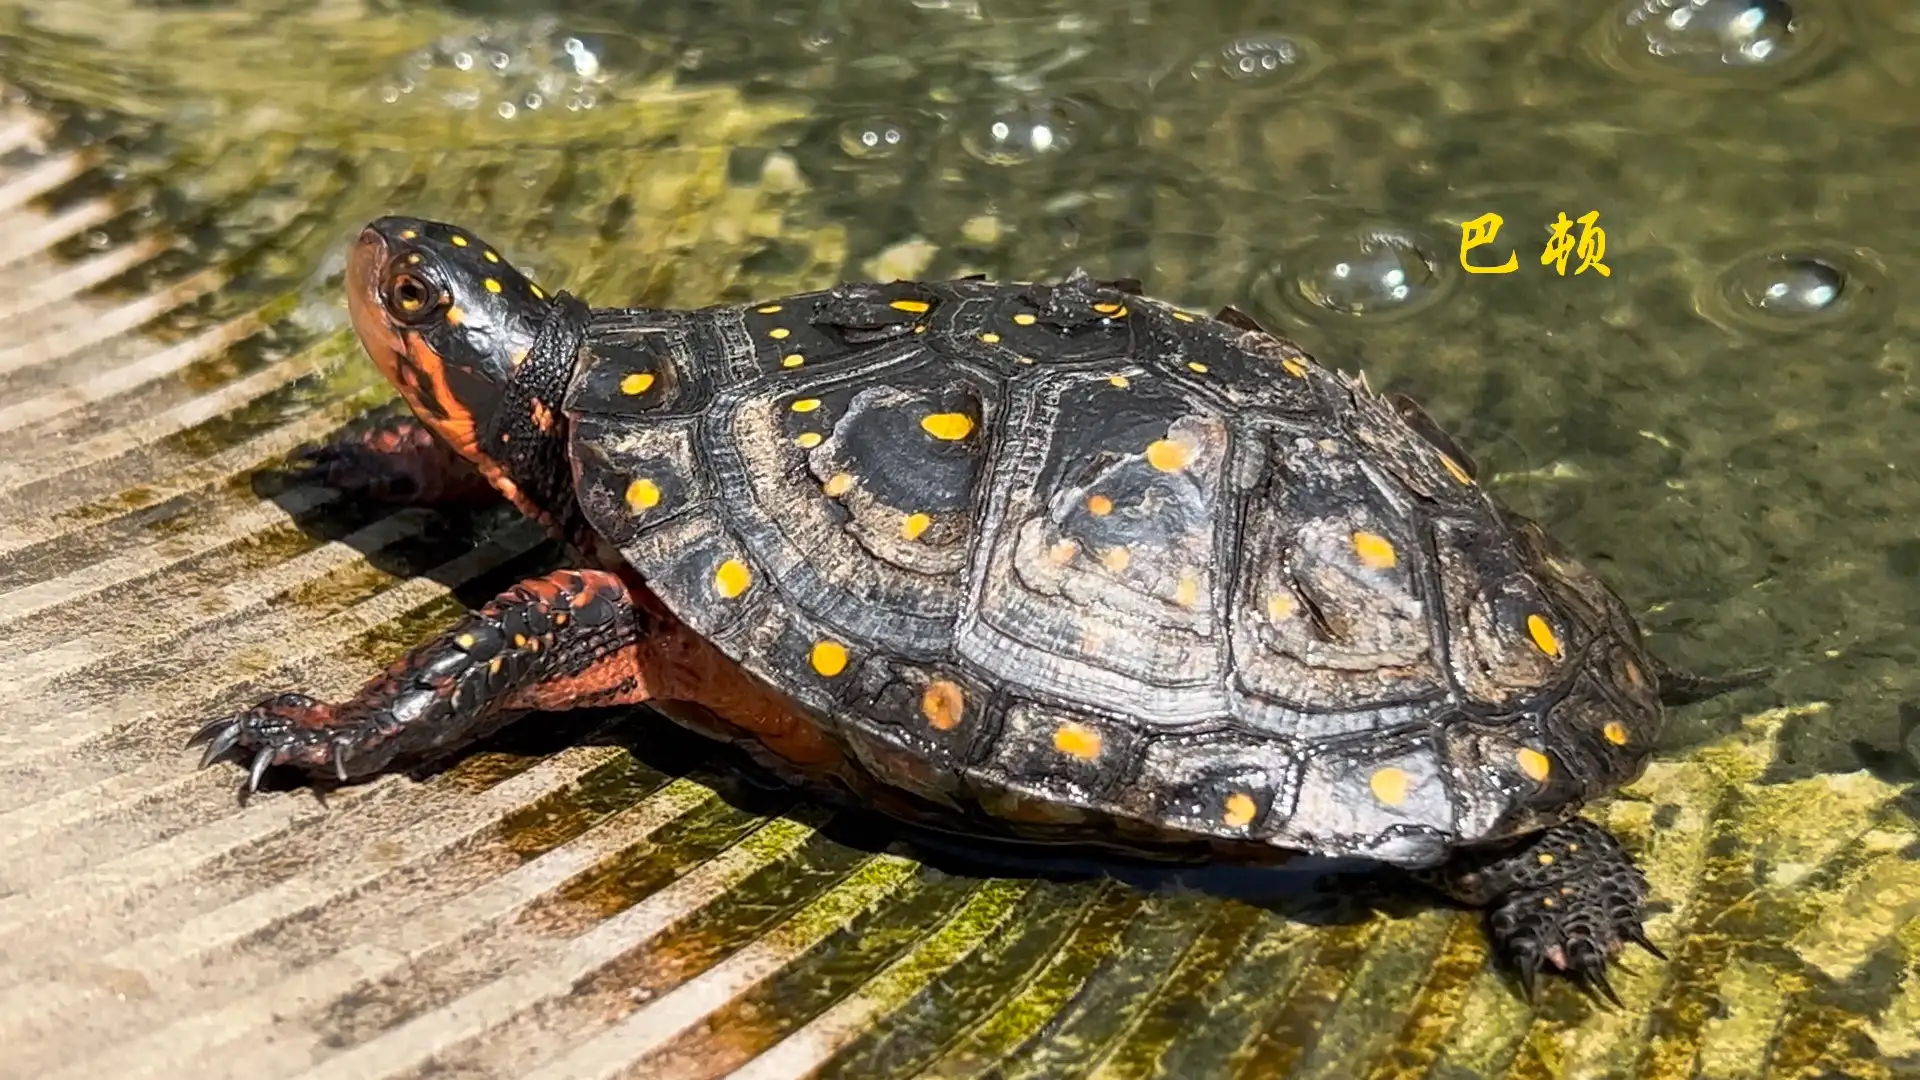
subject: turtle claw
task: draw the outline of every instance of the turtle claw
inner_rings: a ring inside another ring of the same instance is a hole
[[[249,773],[248,784],[248,792],[257,792],[269,767],[273,764],[277,753],[271,746],[262,746],[253,759]]]
[[[1626,941],[1634,943],[1656,958],[1662,961],[1668,961],[1668,956],[1649,939],[1641,926],[1636,923],[1631,923],[1619,929],[1620,936]]]
[[[187,740],[187,747],[205,744],[199,767],[203,769],[245,751],[248,791],[258,791],[269,768],[280,765],[291,765],[314,771],[325,769],[344,782],[349,776],[348,760],[356,745],[351,732],[338,726],[333,708],[301,693],[284,693],[263,700],[247,710],[206,723]]]

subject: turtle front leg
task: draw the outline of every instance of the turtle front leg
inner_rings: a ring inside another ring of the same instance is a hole
[[[269,766],[292,766],[344,782],[377,774],[395,762],[423,760],[442,755],[495,731],[521,712],[638,703],[651,697],[642,657],[653,623],[618,575],[598,570],[568,570],[519,583],[433,641],[417,648],[344,702],[330,705],[293,692],[265,699],[246,711],[205,724],[186,745],[207,744],[201,768],[231,756],[250,762],[249,789],[257,789]]]
[[[399,505],[485,505],[501,496],[473,465],[436,436],[411,412],[387,415],[351,429],[328,442],[296,451],[291,458],[300,467],[289,478],[296,483],[318,483],[353,496]]]
[[[1649,883],[1616,839],[1598,824],[1577,818],[1508,846],[1486,851],[1464,851],[1437,870],[1420,876],[1463,903],[1488,909],[1491,934],[1496,953],[1515,968],[1531,1000],[1540,971],[1555,969],[1594,987],[1617,1005],[1620,1001],[1605,976],[1606,965],[1632,941],[1663,960],[1664,956],[1645,935],[1642,924]]]

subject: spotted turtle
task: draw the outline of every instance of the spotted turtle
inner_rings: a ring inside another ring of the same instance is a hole
[[[1641,928],[1648,883],[1615,838],[1576,811],[1639,774],[1671,705],[1739,684],[1681,676],[1652,658],[1622,600],[1531,523],[1501,508],[1476,481],[1474,461],[1412,402],[1327,368],[1232,308],[1208,318],[1148,298],[1127,281],[846,283],[824,291],[697,310],[590,308],[571,294],[547,294],[469,230],[390,216],[365,228],[348,260],[349,309],[361,342],[413,413],[307,454],[309,477],[367,498],[423,504],[495,490],[578,552],[578,566],[517,584],[337,704],[284,693],[199,730],[205,759],[250,762],[250,786],[282,764],[342,783],[447,753],[530,711],[645,703],[690,728],[744,746],[772,768],[912,821],[939,820],[986,834],[1261,861],[1301,852],[1385,862],[1490,915],[1491,937],[1532,993],[1538,972],[1563,971],[1611,997],[1604,970],[1629,940],[1654,949]]]

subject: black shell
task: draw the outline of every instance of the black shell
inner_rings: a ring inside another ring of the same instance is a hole
[[[586,516],[691,627],[803,706],[880,781],[1035,834],[1090,829],[1132,840],[1254,841],[1294,850],[1428,866],[1456,846],[1535,830],[1637,775],[1662,720],[1638,634],[1620,600],[1528,523],[1504,513],[1473,481],[1470,461],[1415,407],[1326,368],[1236,313],[1199,317],[1078,274],[1055,286],[957,282],[860,284],[733,308],[597,311],[568,398],[577,489]]]

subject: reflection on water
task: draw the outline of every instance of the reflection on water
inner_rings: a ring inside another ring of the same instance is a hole
[[[1904,4],[1772,0],[1264,5],[1225,0],[732,0],[520,5],[0,3],[0,77],[65,119],[55,145],[95,147],[94,169],[42,187],[52,215],[109,194],[111,209],[60,234],[66,260],[158,244],[98,288],[125,297],[217,276],[221,284],[155,331],[181,339],[258,307],[277,338],[180,373],[179,399],[269,370],[339,328],[338,254],[357,223],[387,209],[466,221],[556,283],[603,303],[735,300],[865,274],[1050,276],[1084,265],[1190,307],[1239,305],[1376,385],[1411,391],[1471,450],[1502,499],[1543,521],[1636,605],[1660,652],[1689,668],[1776,667],[1767,687],[1676,713],[1660,764],[1602,814],[1645,855],[1666,910],[1652,925],[1673,964],[1638,963],[1611,1018],[1558,995],[1537,1016],[1485,969],[1473,925],[1442,911],[1319,926],[1224,902],[1047,882],[1021,903],[931,870],[873,909],[899,946],[859,950],[822,928],[820,951],[785,956],[728,1053],[741,1060],[802,1028],[831,1073],[970,1075],[1009,1054],[1003,1075],[1274,1075],[1554,1075],[1894,1075],[1920,1059],[1920,882],[1914,824],[1920,756],[1920,417],[1911,280],[1920,240],[1920,19]],[[249,425],[193,419],[207,455],[370,384],[343,349],[323,354],[340,376],[301,384]],[[36,396],[47,372],[0,341],[0,407]],[[773,906],[838,895],[814,879]],[[1466,250],[1463,222],[1501,220]],[[42,152],[15,139],[9,161]],[[1564,219],[1568,250],[1547,248]]]

